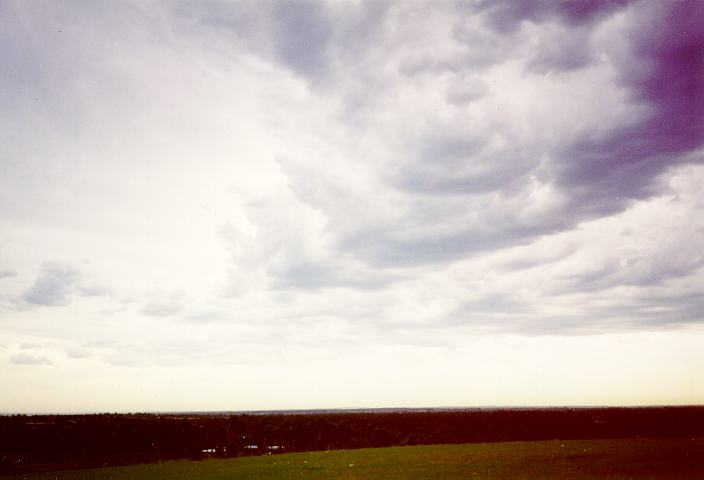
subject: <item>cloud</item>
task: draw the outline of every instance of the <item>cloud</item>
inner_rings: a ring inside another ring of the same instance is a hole
[[[477,138],[460,131],[449,135],[440,135],[422,139],[418,149],[417,161],[404,166],[397,181],[400,187],[411,191],[439,195],[452,195],[470,193],[474,195],[498,190],[536,168],[539,159],[526,157],[520,148],[503,145],[498,142],[492,144],[491,139]]]
[[[174,302],[162,303],[150,303],[144,306],[140,311],[143,315],[159,317],[171,316],[176,314],[180,312],[181,308],[178,302]]]
[[[112,354],[116,351],[119,351],[121,346],[115,340],[97,340],[75,344],[68,346],[65,350],[66,356],[71,359],[83,359],[95,357],[103,358]]]
[[[67,304],[71,295],[74,291],[80,277],[79,272],[75,269],[69,266],[55,263],[45,263],[41,268],[38,276],[32,285],[22,294],[21,299],[30,305],[39,306],[61,306]]]
[[[195,18],[206,27],[214,27],[231,35],[230,39],[241,44],[249,50],[279,62],[297,74],[313,80],[326,74],[330,60],[329,48],[334,26],[331,16],[331,7],[315,0],[303,0],[295,2],[255,2],[247,1],[236,4],[228,2],[214,1],[206,2],[196,5],[186,3],[176,4],[175,13],[186,18]]]
[[[700,154],[691,155],[704,145],[704,128],[699,120],[704,114],[704,96],[701,87],[703,81],[704,61],[701,52],[704,47],[704,29],[701,22],[704,12],[699,2],[678,2],[658,7],[651,5],[642,12],[632,12],[634,23],[632,37],[626,40],[631,59],[618,64],[621,69],[619,75],[631,101],[643,105],[647,112],[632,124],[617,127],[601,135],[587,134],[566,146],[560,155],[562,159],[557,166],[558,182],[573,191],[573,201],[577,209],[586,211],[595,208],[603,214],[623,208],[626,200],[651,196],[658,187],[654,182],[663,171],[677,164],[703,161]]]
[[[383,288],[390,283],[397,279],[391,274],[382,274],[352,265],[337,262],[328,264],[315,264],[311,262],[303,262],[287,266],[283,271],[276,272],[277,281],[274,285],[275,287],[308,289],[331,288],[350,288],[368,290]]]
[[[519,28],[522,22],[526,21],[541,23],[549,19],[556,18],[574,27],[599,20],[606,16],[611,15],[634,0],[613,0],[609,1],[597,0],[589,0],[574,2],[567,0],[554,2],[541,0],[534,0],[517,3],[509,0],[492,2],[487,0],[478,2],[477,10],[486,16],[490,25],[497,30],[503,33],[507,33]]]
[[[228,41],[243,48],[245,52],[256,54],[287,69],[319,87],[324,83],[337,78],[337,68],[342,64],[356,63],[370,44],[377,39],[384,27],[383,22],[392,3],[384,1],[336,4],[314,0],[302,0],[294,2],[258,2],[246,1],[235,4],[216,0],[197,4],[185,3],[178,4],[173,10],[176,17],[190,21],[195,18],[206,31],[214,28],[219,32],[225,32]]]
[[[584,335],[615,332],[681,330],[700,325],[704,235],[701,188],[703,182],[700,77],[701,10],[696,3],[598,2],[351,2],[206,2],[126,2],[108,7],[2,4],[0,49],[9,71],[0,81],[3,173],[0,179],[0,219],[6,272],[22,273],[2,284],[5,308],[0,310],[3,334],[19,336],[11,345],[56,343],[75,367],[92,362],[112,373],[127,365],[203,368],[212,363],[259,373],[290,358],[310,367],[339,357],[352,364],[369,353],[402,349],[449,354],[496,335]],[[41,264],[47,244],[60,263]],[[106,337],[115,343],[96,347]]]
[[[9,278],[17,276],[17,274],[15,271],[9,270],[4,270],[0,271],[0,279]]]
[[[26,354],[21,353],[10,356],[10,362],[16,365],[38,366],[45,365],[51,365],[52,363],[46,356]]]
[[[540,74],[553,73],[568,73],[584,68],[597,61],[597,56],[593,45],[591,36],[593,32],[593,28],[585,27],[579,28],[566,25],[558,25],[542,38],[534,56],[528,62],[526,66],[528,71]]]
[[[487,88],[485,84],[481,79],[477,79],[467,76],[462,76],[454,81],[448,86],[445,97],[447,103],[458,106],[464,106],[473,101],[481,99],[487,93]]]
[[[75,297],[105,297],[113,294],[107,287],[101,286],[88,282],[84,273],[69,264],[60,262],[45,262],[41,266],[36,278],[21,294],[11,300],[15,307],[23,308],[36,306],[55,307],[64,306],[70,303]]]
[[[295,71],[309,77],[317,77],[324,73],[329,61],[326,57],[330,40],[332,35],[332,25],[326,14],[324,5],[314,0],[305,0],[296,2],[284,2],[277,4],[273,10],[275,49],[278,58]]]
[[[640,84],[627,75],[631,66],[623,52],[648,60],[638,45],[651,40],[631,35],[633,25],[666,16],[649,9],[641,10],[624,1],[578,5],[538,4],[537,11],[513,11],[511,5],[474,9],[438,9],[425,16],[397,5],[384,11],[384,22],[372,26],[378,45],[365,42],[354,56],[331,54],[341,48],[342,21],[330,10],[325,15],[332,29],[331,39],[320,42],[325,54],[310,75],[328,80],[325,96],[349,99],[359,88],[357,77],[349,75],[385,50],[384,64],[371,74],[368,68],[358,73],[388,95],[361,95],[356,110],[342,109],[343,128],[326,130],[331,125],[310,123],[306,131],[321,129],[338,143],[322,139],[298,142],[277,162],[285,178],[285,195],[279,193],[245,207],[250,229],[233,228],[223,240],[233,254],[232,291],[263,288],[382,290],[415,277],[415,269],[444,268],[484,255],[532,245],[543,237],[571,231],[582,223],[620,213],[637,201],[666,194],[664,182],[672,168],[695,161],[696,144],[665,159],[656,152],[642,162],[622,145],[637,143],[648,136],[648,110],[658,102],[638,101]],[[402,24],[423,31],[430,49],[388,26]],[[484,60],[472,56],[484,43],[492,47]],[[639,70],[657,76],[662,66],[654,63],[655,68]],[[267,57],[288,66],[284,58]],[[650,169],[656,155],[661,163]],[[610,282],[627,282],[623,277]]]

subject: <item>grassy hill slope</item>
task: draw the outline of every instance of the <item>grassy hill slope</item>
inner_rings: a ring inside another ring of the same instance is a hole
[[[60,480],[141,480],[182,479],[203,480],[332,478],[353,479],[407,479],[527,478],[556,479],[606,478],[614,479],[639,478],[685,479],[704,478],[704,438],[672,439],[630,439],[516,442],[452,445],[440,445],[314,452],[227,459],[212,459],[200,461],[172,461],[160,463],[107,468],[27,474],[0,477],[4,479]]]

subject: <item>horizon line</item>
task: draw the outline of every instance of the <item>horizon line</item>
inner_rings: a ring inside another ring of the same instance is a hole
[[[514,410],[577,409],[636,409],[659,408],[704,408],[704,403],[697,404],[642,404],[620,405],[530,405],[458,406],[410,407],[357,407],[349,408],[345,407],[329,408],[298,408],[228,410],[177,410],[111,411],[54,412],[0,412],[0,416],[64,416],[87,415],[137,415],[141,414],[162,415],[205,414],[215,415],[230,414],[266,414],[289,413],[293,414],[300,413],[304,414],[308,413],[399,412],[456,411],[487,410]]]

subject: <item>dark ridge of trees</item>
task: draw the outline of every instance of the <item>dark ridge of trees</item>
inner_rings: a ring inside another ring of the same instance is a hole
[[[106,414],[84,415],[17,415],[0,417],[0,473],[139,463],[183,458],[198,459],[208,456],[237,456],[302,451],[430,444],[539,440],[656,437],[691,437],[704,435],[704,407],[651,407],[639,408],[484,409],[474,410],[399,411],[231,414]]]

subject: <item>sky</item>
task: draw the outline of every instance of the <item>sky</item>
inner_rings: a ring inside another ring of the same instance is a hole
[[[110,412],[392,407],[704,404],[704,35],[704,2],[698,1],[331,1],[25,1],[1,0],[0,13],[0,412]]]

